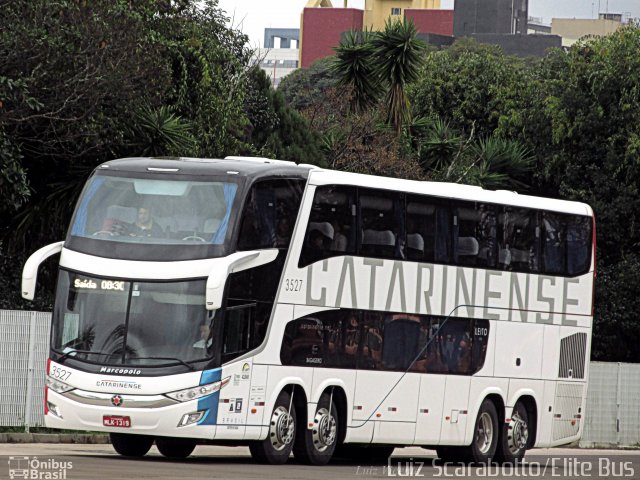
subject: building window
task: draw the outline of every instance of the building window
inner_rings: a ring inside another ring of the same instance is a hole
[[[391,11],[391,15],[393,16],[397,16],[401,15],[401,8],[392,8]]]

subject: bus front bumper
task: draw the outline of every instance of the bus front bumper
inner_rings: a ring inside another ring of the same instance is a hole
[[[160,395],[123,395],[99,394],[74,390],[61,394],[48,389],[45,401],[45,425],[49,428],[124,433],[157,436],[209,439],[215,438],[216,427],[211,420],[217,416],[217,402],[209,408],[202,408],[203,402],[197,400],[178,402]],[[111,405],[104,405],[107,400]]]

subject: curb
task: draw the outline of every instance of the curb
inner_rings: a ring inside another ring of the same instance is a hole
[[[70,444],[109,444],[109,436],[104,434],[54,434],[32,433],[0,433],[0,443],[35,443]]]

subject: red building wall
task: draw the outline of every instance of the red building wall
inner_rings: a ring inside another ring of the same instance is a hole
[[[301,66],[305,68],[310,66],[313,62],[321,58],[333,55],[335,47],[339,46],[342,33],[352,30],[363,30],[364,11],[351,8],[305,8],[303,12],[301,51]]]
[[[454,10],[420,9],[406,9],[404,12],[407,20],[411,19],[415,25],[419,33],[427,33],[450,36],[453,36]]]

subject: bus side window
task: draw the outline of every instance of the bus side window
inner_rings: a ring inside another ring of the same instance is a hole
[[[434,341],[434,359],[428,364],[428,373],[471,374],[472,350],[472,327],[473,321],[469,319],[451,318],[440,318],[441,321],[435,330],[434,334],[436,337]]]
[[[537,211],[529,209],[508,206],[503,209],[499,217],[498,256],[498,265],[500,269],[521,272],[539,272],[539,244],[540,230],[538,224],[538,215]]]
[[[295,320],[287,325],[281,349],[281,360],[284,365],[322,367],[324,360],[324,340],[323,323],[317,314]]]
[[[382,355],[384,370],[405,371],[416,357],[419,351],[420,331],[420,317],[416,315],[401,313],[385,314],[384,327],[384,334],[383,351]]]
[[[452,235],[452,220],[450,207],[443,201],[432,197],[411,195],[407,197],[406,217],[407,231],[407,259],[422,262],[437,262],[448,263],[451,257]]]
[[[359,343],[360,327],[360,315],[358,311],[352,310],[341,310],[339,311],[330,311],[322,313],[325,331],[325,352],[327,352],[324,363],[327,368],[345,368],[356,369],[356,361]]]
[[[591,257],[592,225],[592,218],[585,216],[571,215],[568,220],[566,233],[567,265],[567,275],[577,275],[587,273],[590,267]]]
[[[239,356],[250,349],[250,342],[255,314],[255,304],[244,304],[246,305],[229,306],[225,309],[224,316],[224,326],[222,356],[222,361],[224,362]]]
[[[566,233],[566,216],[561,214],[548,212],[542,212],[542,237],[544,268],[544,272],[548,274],[564,274],[565,270],[566,242],[565,243]]]
[[[387,259],[405,259],[406,235],[404,207],[404,197],[399,193],[368,189],[359,189],[360,224],[361,238],[359,252],[362,256]]]
[[[433,262],[435,250],[436,224],[435,217],[436,208],[434,204],[423,198],[418,196],[408,196],[407,201],[407,258],[410,260],[424,262]]]
[[[451,261],[453,244],[452,243],[453,226],[452,219],[452,211],[450,207],[443,205],[436,205],[435,216],[435,233],[434,260],[437,262],[447,263]]]
[[[363,320],[363,325],[360,330],[361,334],[361,343],[358,358],[357,369],[372,370],[383,370],[382,354],[383,350],[384,318],[384,313],[379,312],[365,311],[362,316]]]
[[[356,224],[355,187],[333,186],[317,187],[315,194],[298,267],[302,268],[317,261],[336,256],[355,254],[356,248]]]
[[[238,243],[238,250],[247,250],[278,247],[283,248],[288,247],[300,204],[302,195],[303,181],[281,179],[262,181],[252,186],[245,205]]]
[[[455,254],[456,264],[473,267],[478,265],[480,257],[480,243],[478,240],[478,234],[480,229],[480,211],[476,210],[475,204],[471,202],[456,202],[455,207],[454,226],[457,227],[457,234],[455,237]],[[489,250],[485,250],[485,255],[489,254]]]

